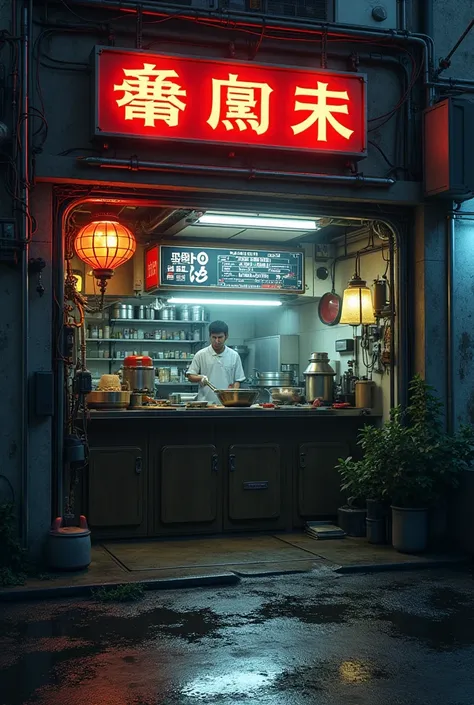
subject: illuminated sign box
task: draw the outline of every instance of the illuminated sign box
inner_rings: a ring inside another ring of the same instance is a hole
[[[147,53],[142,51],[95,47],[95,68],[96,72],[94,130],[94,136],[149,139],[263,148],[274,150],[290,150],[318,154],[344,155],[361,158],[367,154],[366,76],[358,73],[347,73],[233,61]]]
[[[302,251],[290,250],[271,250],[242,246],[232,248],[202,247],[182,245],[156,245],[148,249],[145,254],[145,290],[149,291],[158,287],[170,289],[210,289],[222,291],[272,292],[303,293],[305,289],[304,282],[304,255]]]

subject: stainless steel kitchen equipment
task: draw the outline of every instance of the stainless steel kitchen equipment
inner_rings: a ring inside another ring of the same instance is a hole
[[[334,380],[335,372],[329,363],[328,353],[324,352],[313,352],[309,360],[309,364],[304,373],[305,379],[305,394],[307,402],[311,402],[317,399],[332,403],[334,400]]]
[[[208,381],[207,384],[210,388],[217,396],[219,400],[224,407],[250,407],[257,399],[259,392],[254,390],[242,389],[233,389],[219,390]]]
[[[276,372],[286,372],[289,370],[283,370],[281,365],[298,365],[299,361],[299,335],[277,335],[243,340],[244,344],[248,347],[249,353],[245,362],[245,368],[247,375],[251,374],[253,370],[272,370]],[[295,386],[292,379],[290,382],[284,381],[275,383],[271,386]]]
[[[128,383],[129,387],[132,392],[154,392],[155,373],[152,358],[142,355],[133,355],[125,358],[123,365],[123,382]]]
[[[295,387],[279,387],[270,389],[271,398],[273,403],[281,405],[286,405],[299,404],[303,403],[305,399],[304,394],[304,389]]]
[[[126,305],[126,318],[129,319],[133,319],[134,317],[134,309],[133,305]]]
[[[233,350],[238,353],[241,358],[241,359],[245,359],[248,356],[249,352],[248,346],[244,345],[238,345],[236,346],[228,346]]]
[[[288,372],[268,371],[262,373],[255,369],[255,386],[262,387],[292,387],[293,385],[294,379],[292,374]]]
[[[163,321],[172,321],[176,320],[176,306],[172,306],[170,305],[162,308],[159,312],[159,319]]]
[[[140,305],[135,307],[135,318],[141,320],[145,319],[145,307],[144,305]]]
[[[152,307],[148,306],[146,306],[144,311],[146,320],[154,320],[155,318],[155,311]]]
[[[194,322],[198,322],[205,321],[205,309],[200,305],[193,305],[191,308],[191,320]]]
[[[92,409],[118,409],[127,408],[130,404],[131,391],[93,391],[86,395],[87,406]]]
[[[281,371],[283,372],[287,372],[293,375],[294,381],[294,382],[298,383],[299,381],[299,364],[282,364],[281,367]]]
[[[183,304],[185,305],[181,305],[178,309],[178,314],[179,320],[184,321],[190,321],[191,319],[191,309],[189,304]]]

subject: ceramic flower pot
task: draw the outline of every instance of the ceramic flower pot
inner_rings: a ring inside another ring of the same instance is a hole
[[[392,544],[395,549],[401,553],[414,554],[421,553],[426,550],[428,543],[428,508],[405,508],[392,506]]]

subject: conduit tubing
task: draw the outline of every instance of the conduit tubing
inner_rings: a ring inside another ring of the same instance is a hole
[[[291,30],[302,33],[312,34],[316,31],[323,32],[330,36],[361,38],[376,40],[387,39],[417,46],[422,50],[424,61],[424,84],[427,89],[427,103],[430,104],[434,96],[432,89],[429,85],[430,75],[430,69],[433,65],[434,45],[432,37],[421,34],[412,34],[406,31],[363,29],[359,26],[325,22],[313,22],[307,19],[290,19],[280,16],[266,17],[247,15],[242,15],[236,12],[230,11],[223,13],[195,10],[190,11],[186,8],[179,8],[163,5],[157,6],[152,2],[145,0],[139,3],[132,0],[69,0],[69,6],[78,5],[117,11],[137,12],[139,8],[141,13],[161,17],[167,17],[191,21],[202,20],[231,29],[238,29],[238,25],[255,28],[263,32],[269,29],[285,31]]]
[[[236,167],[213,166],[190,164],[183,164],[162,162],[142,161],[134,158],[126,159],[119,159],[95,157],[77,157],[78,163],[93,167],[124,169],[132,171],[153,171],[222,176],[243,176],[250,180],[259,179],[282,179],[289,180],[338,184],[342,185],[369,186],[389,188],[395,184],[395,180],[391,178],[356,175],[340,175],[299,172],[276,171]]]

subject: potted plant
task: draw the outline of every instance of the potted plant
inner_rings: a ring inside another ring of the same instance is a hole
[[[389,466],[390,452],[389,436],[391,429],[387,424],[381,428],[370,425],[364,426],[359,435],[358,444],[361,448],[363,454],[361,459],[354,461],[352,457],[344,459],[339,459],[338,469],[342,479],[342,491],[353,492],[356,487],[361,505],[361,499],[366,509],[362,536],[366,534],[370,543],[386,543],[388,530],[388,520],[390,503],[387,494],[386,474]]]
[[[338,469],[342,480],[341,487],[342,491],[346,493],[347,499],[347,504],[338,508],[338,525],[348,536],[359,537],[366,535],[366,488],[364,484],[363,473],[359,470],[364,461],[354,461],[351,456],[345,459],[339,459]]]
[[[359,497],[362,493],[368,501],[368,528],[375,529],[370,520],[382,520],[383,507],[391,499],[392,527],[392,544],[399,552],[416,553],[426,550],[428,542],[429,511],[441,505],[450,489],[457,487],[460,473],[471,465],[474,460],[474,432],[471,426],[462,426],[456,433],[448,434],[443,429],[442,405],[429,385],[419,376],[415,376],[410,384],[409,391],[410,396],[409,405],[404,409],[399,405],[391,411],[390,419],[381,427],[366,426],[360,433],[359,444],[363,451],[362,459],[354,462],[352,458],[340,459],[338,468],[343,480],[342,489],[358,488]]]

